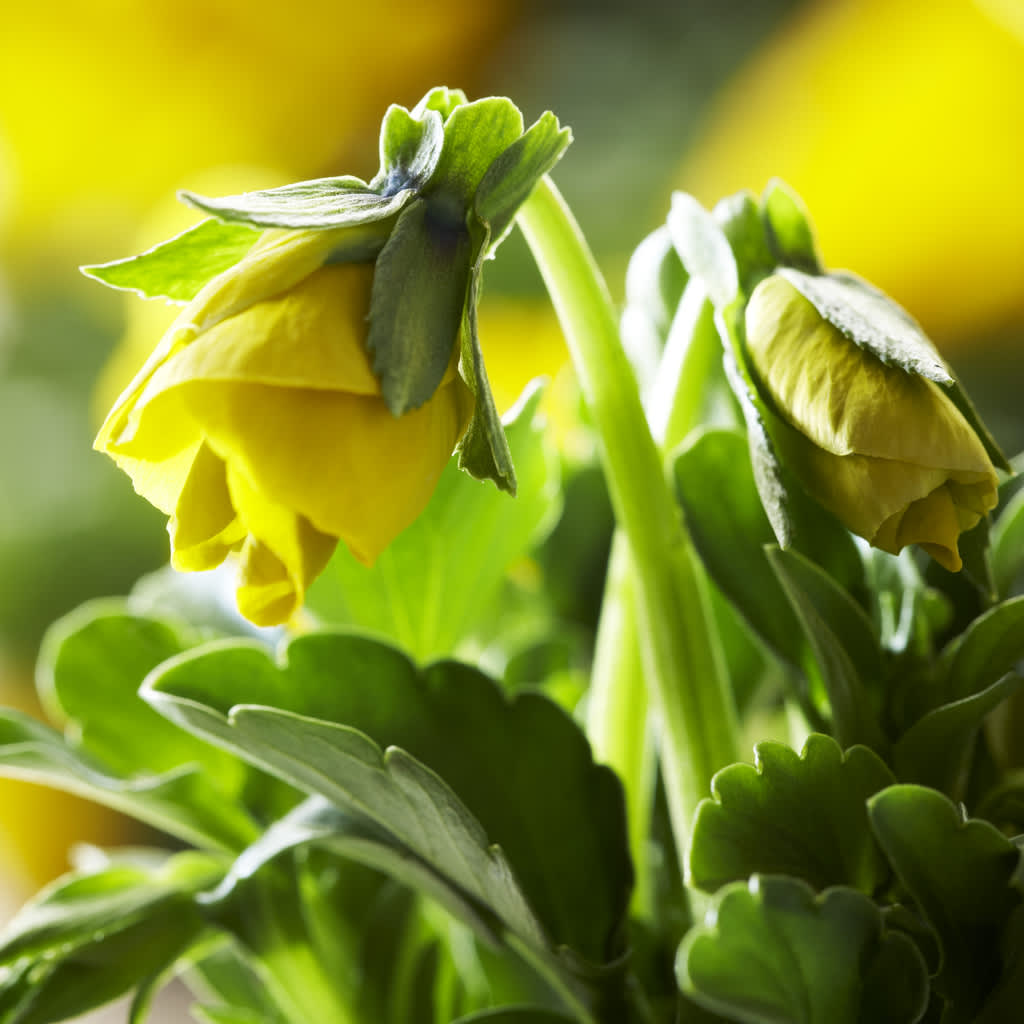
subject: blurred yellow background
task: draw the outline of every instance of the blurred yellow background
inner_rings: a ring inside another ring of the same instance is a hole
[[[1017,0],[680,0],[562,0],[449,4],[442,11],[412,0],[379,0],[373,6],[302,0],[283,5],[263,0],[61,0],[6,10],[0,42],[0,605],[0,699],[26,705],[36,648],[47,623],[91,595],[125,593],[137,577],[167,559],[163,519],[133,497],[127,481],[91,449],[96,381],[109,393],[135,369],[109,360],[124,330],[146,335],[168,310],[124,299],[80,277],[77,265],[123,257],[192,222],[190,212],[171,203],[176,188],[229,192],[336,173],[374,174],[379,120],[390,101],[411,105],[433,84],[460,86],[472,96],[507,93],[532,120],[548,107],[573,128],[576,140],[556,174],[619,297],[630,250],[667,214],[672,187],[690,190],[707,203],[744,186],[758,191],[776,174],[807,199],[828,263],[854,270],[890,292],[921,320],[967,382],[995,432],[1011,452],[1024,444],[1024,423],[1017,394],[1024,315],[1024,208],[1018,184],[1024,159],[1024,34]],[[523,245],[514,235],[488,270],[482,325],[500,402],[507,405],[530,376],[557,371],[565,352]],[[70,841],[118,839],[121,823],[11,782],[0,791],[0,867],[16,900],[62,867]]]

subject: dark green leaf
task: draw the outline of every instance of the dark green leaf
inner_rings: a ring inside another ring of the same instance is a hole
[[[805,883],[786,877],[756,877],[747,885],[735,883],[722,891],[710,921],[689,931],[678,952],[677,975],[681,989],[703,1006],[741,1024],[861,1024],[869,1020],[889,1024],[914,1024],[923,1012],[927,996],[927,974],[915,945],[899,933],[884,933],[880,912],[870,899],[857,891],[841,888],[830,889],[818,897]],[[876,1016],[864,1016],[868,1007]]]
[[[416,194],[413,188],[404,188],[392,194],[380,195],[360,179],[346,176],[317,179],[291,184],[268,190],[255,191],[224,197],[206,197],[187,191],[178,193],[182,201],[221,220],[264,228],[329,229],[362,225],[388,219],[398,214]]]
[[[870,622],[857,604],[824,571],[796,552],[770,548],[767,555],[804,629],[828,694],[837,739],[844,748],[860,742],[879,750],[884,746],[877,720],[869,702],[865,685],[877,682],[881,676],[881,654],[877,637]]]
[[[739,292],[739,274],[735,257],[722,228],[713,216],[699,204],[695,198],[685,193],[677,192],[673,196],[667,223],[675,246],[689,274],[702,280],[709,296],[717,309],[722,310],[733,302]]]
[[[800,756],[784,745],[768,741],[755,746],[755,766],[736,764],[719,771],[712,780],[713,797],[700,803],[693,828],[688,868],[691,883],[711,893],[727,882],[743,880],[754,874],[785,874],[801,879],[818,891],[833,885],[846,885],[874,895],[889,876],[889,868],[873,837],[867,818],[867,798],[894,782],[892,774],[874,752],[865,747],[854,747],[844,753],[830,737],[815,734],[809,737]]]
[[[1024,907],[1018,905],[1011,915],[1002,938],[1000,951],[1002,964],[1002,971],[999,981],[973,1024],[1000,1024],[1016,1019],[1024,1002]]]
[[[775,252],[778,262],[812,273],[821,273],[822,267],[813,230],[807,210],[799,196],[779,179],[773,179],[768,185],[761,197],[762,216],[767,237]]]
[[[459,1018],[454,1024],[570,1024],[573,1018],[541,1008],[524,1006],[520,1007],[503,1007],[483,1011]]]
[[[991,540],[991,556],[997,592],[1002,597],[1008,596],[1015,582],[1024,569],[1024,488],[1013,496],[1002,510],[992,529]]]
[[[952,796],[962,796],[959,787],[967,758],[977,732],[986,716],[1006,699],[1020,690],[1024,678],[1014,673],[1009,673],[985,689],[955,701],[933,709],[915,722],[892,748],[892,763],[900,780],[930,786]]]
[[[406,786],[424,795],[423,814],[437,815],[483,842],[500,844],[534,911],[554,943],[565,943],[595,962],[606,962],[621,953],[619,933],[631,883],[620,787],[610,771],[593,763],[587,743],[573,721],[548,699],[528,693],[509,702],[495,684],[470,667],[443,661],[418,672],[403,655],[366,637],[315,633],[290,643],[285,663],[278,669],[260,648],[240,643],[186,656],[151,678],[146,697],[163,712],[234,747],[244,758],[272,758],[274,767],[308,787],[352,808],[355,786],[386,787],[360,813],[416,843],[420,853],[449,857],[439,835],[438,847],[403,795]],[[442,802],[450,786],[459,799],[446,810]],[[381,762],[380,747],[402,747]],[[466,867],[455,862],[450,870],[462,875]]]
[[[459,643],[489,614],[507,570],[551,526],[560,509],[558,474],[539,407],[541,391],[534,389],[510,415],[504,428],[518,469],[519,485],[516,501],[492,487],[482,487],[459,470],[454,460],[447,465],[431,500],[418,519],[393,542],[372,567],[365,567],[340,545],[328,568],[307,594],[307,607],[332,625],[355,625],[391,640],[419,661],[455,653]]]
[[[998,976],[998,940],[1008,917],[1021,898],[1010,884],[1021,858],[1016,846],[988,822],[975,819],[967,820],[949,799],[933,789],[912,785],[897,785],[884,790],[869,800],[869,816],[877,837],[897,875],[935,931],[942,949],[942,966],[935,980],[936,989],[956,1006],[956,1020],[968,1020],[979,1009]]]
[[[474,208],[477,216],[490,230],[490,249],[496,247],[511,227],[518,207],[525,201],[536,184],[561,158],[571,141],[571,131],[567,128],[561,128],[554,114],[547,112],[495,159],[481,179],[474,198]]]
[[[473,201],[476,191],[492,163],[522,136],[524,127],[521,113],[511,101],[503,97],[492,97],[455,106],[445,121],[443,148],[433,173],[423,192],[462,226]]]
[[[145,775],[128,780],[114,777],[92,759],[76,751],[55,731],[16,711],[0,711],[0,774],[62,789],[120,811],[186,841],[200,846],[235,851],[252,841],[258,829],[251,817],[240,807],[225,800],[223,792],[210,785],[201,768],[186,764],[159,776]]]
[[[396,417],[423,404],[435,393],[450,364],[460,334],[469,281],[471,257],[469,232],[462,226],[449,227],[436,222],[426,202],[416,201],[404,210],[377,259],[373,282],[367,342],[386,403]]]
[[[162,298],[175,302],[188,302],[213,278],[240,261],[259,237],[260,230],[245,224],[227,223],[208,218],[184,232],[136,256],[104,264],[82,267],[83,273],[112,287],[133,291],[145,298]]]
[[[774,541],[774,534],[762,507],[754,479],[746,439],[731,430],[707,430],[696,435],[678,452],[673,466],[676,488],[692,538],[710,575],[765,643],[794,667],[801,666],[806,645],[798,621],[778,577],[767,559],[764,547]]]
[[[1013,668],[1024,656],[1024,597],[1018,597],[1000,603],[973,620],[965,632],[959,635],[942,655],[942,664],[947,668],[943,691],[947,700],[959,700],[989,687]]]

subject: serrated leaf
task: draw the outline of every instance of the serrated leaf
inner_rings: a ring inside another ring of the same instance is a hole
[[[259,648],[238,642],[184,656],[150,678],[145,696],[163,713],[232,747],[248,759],[271,759],[275,768],[301,781],[305,788],[339,800],[349,786],[378,784],[370,770],[381,773],[380,748],[391,745],[408,752],[387,755],[389,805],[377,799],[359,811],[432,856],[431,837],[400,792],[404,784],[438,795],[433,813],[444,813],[442,796],[450,786],[464,810],[452,805],[453,822],[471,833],[462,811],[474,816],[487,843],[499,843],[535,914],[554,943],[564,943],[596,963],[616,958],[631,883],[620,787],[609,769],[595,765],[579,727],[554,704],[539,695],[525,694],[509,702],[496,685],[471,667],[444,661],[419,671],[399,652],[361,636],[314,634],[291,641],[279,668]],[[343,801],[352,808],[354,792]]]
[[[475,192],[494,161],[522,136],[524,126],[521,112],[508,98],[491,97],[455,106],[445,121],[443,148],[432,175],[423,192],[451,211],[462,223],[473,202]]]
[[[956,1008],[956,1019],[968,1021],[981,1006],[998,976],[998,938],[1011,911],[1020,903],[1020,894],[1010,886],[1021,856],[1015,845],[988,822],[965,818],[948,798],[932,789],[914,785],[897,785],[880,792],[868,801],[871,824],[898,877],[936,933],[942,952],[941,968],[933,984]]]
[[[799,196],[780,179],[772,179],[761,196],[761,208],[767,238],[774,249],[779,263],[792,266],[810,273],[821,273],[822,266],[812,225],[806,208]]]
[[[477,216],[490,229],[490,250],[495,248],[510,229],[519,206],[526,200],[540,178],[549,172],[561,158],[571,141],[571,131],[567,128],[562,128],[554,114],[547,112],[493,161],[481,179],[474,198],[474,209]]]
[[[370,189],[366,182],[351,176],[316,179],[269,189],[222,197],[207,197],[188,191],[179,192],[182,201],[223,221],[265,228],[316,229],[323,230],[369,224],[396,216],[415,197],[416,189],[406,187],[392,194],[381,195]]]
[[[691,536],[712,579],[766,644],[794,667],[801,666],[805,645],[797,618],[764,551],[776,539],[759,499],[745,437],[729,430],[705,430],[696,435],[676,455],[672,470],[678,494]]]
[[[492,487],[483,487],[460,471],[454,460],[448,463],[426,509],[369,568],[358,562],[347,549],[340,548],[307,596],[307,608],[330,624],[358,626],[392,641],[419,661],[451,654],[488,612],[510,565],[527,551],[556,519],[560,508],[559,479],[542,415],[538,411],[542,392],[535,388],[507,418],[505,425],[511,452],[518,468],[519,485],[516,500]]]
[[[427,203],[418,200],[404,210],[378,257],[373,278],[367,343],[386,403],[395,417],[420,406],[435,393],[450,363],[460,334],[470,275],[471,251],[469,232],[462,226],[450,227],[436,222]]]
[[[1024,678],[1016,673],[1009,673],[991,685],[971,695],[933,709],[916,721],[893,746],[892,763],[900,780],[932,787],[951,796],[961,796],[960,787],[965,764],[978,730],[987,715],[1021,688]]]
[[[808,642],[814,653],[828,696],[837,740],[844,748],[860,743],[878,749],[884,749],[884,740],[869,701],[865,684],[876,683],[881,677],[881,655],[878,639],[870,622],[857,604],[823,571],[797,552],[770,548],[767,558],[777,574],[803,627]]]
[[[157,776],[146,775],[131,779],[117,778],[106,772],[102,765],[71,748],[57,732],[16,711],[0,711],[0,775],[42,784],[67,791],[112,808],[188,842],[204,847],[235,851],[252,841],[257,831],[254,821],[241,807],[225,801],[223,793],[210,785],[200,767],[185,765]]]
[[[194,298],[209,281],[241,260],[260,236],[260,230],[246,224],[222,222],[216,219],[207,219],[176,236],[136,256],[103,264],[81,267],[84,274],[114,288],[133,291],[145,298],[162,298],[182,304]]]
[[[956,638],[942,654],[941,663],[946,669],[943,691],[948,700],[959,700],[989,687],[1013,668],[1024,656],[1024,597],[1017,597],[1002,602],[972,620],[966,630]]]
[[[725,309],[736,297],[739,290],[739,273],[734,255],[724,232],[713,216],[699,204],[695,198],[685,193],[673,193],[671,209],[667,221],[673,243],[690,275],[701,279],[716,309]]]
[[[894,782],[891,772],[874,752],[865,747],[854,747],[844,753],[832,738],[818,734],[809,737],[800,755],[782,744],[766,741],[755,746],[755,766],[736,764],[719,771],[711,781],[713,798],[702,801],[696,814],[687,869],[692,884],[711,893],[728,882],[743,880],[754,874],[783,874],[801,879],[817,890],[843,884],[872,896],[889,878],[888,866],[872,835],[867,816],[867,798]]]
[[[681,990],[702,1005],[741,1024],[859,1024],[866,1019],[887,1024],[911,1024],[921,1018],[927,999],[927,975],[922,959],[911,941],[901,934],[884,932],[880,912],[869,898],[853,890],[835,887],[818,896],[805,883],[786,877],[756,877],[747,885],[736,883],[722,891],[712,918],[688,932],[677,955],[676,970]],[[866,1006],[878,1015],[869,1018],[862,1015]]]

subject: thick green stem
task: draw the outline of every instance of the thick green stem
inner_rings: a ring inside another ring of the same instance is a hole
[[[649,692],[661,725],[661,757],[674,832],[681,860],[685,860],[687,837],[697,802],[708,794],[711,774],[738,759],[735,712],[711,615],[704,577],[684,528],[664,472],[661,454],[648,426],[632,370],[620,342],[616,314],[603,279],[568,208],[549,179],[544,178],[521,209],[517,218],[544,278],[567,339],[582,390],[599,437],[603,463],[616,516],[627,539],[635,567],[640,644]]]

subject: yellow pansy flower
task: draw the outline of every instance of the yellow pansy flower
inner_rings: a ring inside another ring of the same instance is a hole
[[[213,279],[181,312],[141,371],[111,410],[94,443],[131,475],[137,491],[168,515],[174,567],[199,571],[217,566],[232,552],[239,552],[238,608],[251,620],[264,626],[286,621],[298,610],[307,587],[327,562],[339,539],[368,564],[422,511],[473,413],[473,396],[457,373],[458,337],[451,338],[452,361],[436,393],[418,408],[396,417],[387,409],[365,345],[374,263],[330,263],[331,251],[356,228],[324,231],[267,230],[242,261]]]
[[[936,382],[885,362],[847,337],[785,278],[775,274],[758,284],[746,309],[747,348],[758,383],[790,429],[782,429],[775,438],[783,460],[810,495],[835,514],[846,527],[880,549],[894,553],[916,543],[950,572],[962,569],[958,536],[976,525],[997,503],[997,475],[979,435]]]

